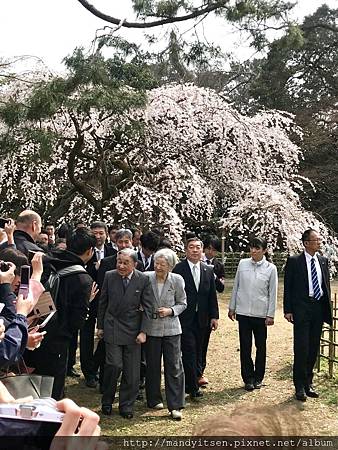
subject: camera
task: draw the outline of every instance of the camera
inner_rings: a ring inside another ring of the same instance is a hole
[[[10,222],[10,219],[8,219],[0,218],[0,228],[4,229],[6,224]]]
[[[10,265],[7,263],[3,261],[0,261],[0,270],[1,272],[5,272],[9,270],[10,269]]]

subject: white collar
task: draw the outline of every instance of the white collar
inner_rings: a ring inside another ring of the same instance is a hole
[[[309,254],[305,249],[304,252],[304,253],[306,260],[310,262],[312,259],[313,257],[316,260],[318,260],[317,251],[313,256]]]
[[[196,266],[197,269],[200,270],[200,261],[199,261],[195,264],[191,262],[191,261],[187,259],[190,269],[193,270],[193,266]]]
[[[261,260],[257,262],[252,259],[254,258],[251,258],[252,265],[253,264],[257,266],[258,266],[262,265],[266,260],[266,258],[263,254],[263,258]]]

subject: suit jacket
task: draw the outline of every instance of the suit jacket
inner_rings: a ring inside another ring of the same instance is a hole
[[[102,288],[106,272],[109,271],[114,270],[116,269],[117,257],[117,253],[116,253],[111,256],[106,257],[101,260],[99,269],[97,275],[97,283],[100,289]],[[138,261],[136,268],[140,271],[142,272],[144,271],[144,267],[142,262]]]
[[[140,271],[135,270],[126,290],[124,290],[122,278],[116,270],[106,272],[99,302],[97,327],[104,330],[104,342],[119,345],[128,345],[135,344],[136,338],[140,331],[144,331],[144,316],[150,317],[153,302],[152,295],[153,297],[149,278]]]
[[[152,315],[157,312],[158,308],[163,307],[171,308],[174,315],[161,318],[158,315],[155,319],[151,314],[150,318],[146,317],[144,322],[146,335],[160,337],[177,335],[182,333],[180,322],[178,316],[185,310],[187,306],[184,280],[179,274],[169,273],[165,282],[160,297],[157,289],[156,272],[144,272],[149,278],[151,283],[153,295],[152,300]]]
[[[95,252],[94,252],[93,256],[89,261],[86,266],[87,271],[95,282],[97,282],[99,287],[99,289],[103,286],[98,283],[98,280],[98,271],[95,266],[97,262],[97,256]],[[98,304],[100,296],[100,292],[98,292],[98,293],[95,297],[90,304],[90,314],[95,316],[96,318],[98,308]],[[105,244],[104,247],[104,257],[106,257],[114,255],[117,253],[116,250],[109,246]]]
[[[142,257],[140,250],[137,253],[138,260],[142,263],[143,270],[141,271],[146,271],[146,272],[150,271],[154,271],[154,255],[151,255],[151,260],[149,265],[145,270],[145,268]],[[141,270],[140,268],[139,270]]]
[[[198,322],[200,327],[209,327],[211,318],[218,319],[219,317],[219,313],[213,268],[201,262],[200,269],[200,279],[199,290],[197,291],[187,259],[178,263],[173,270],[173,272],[179,274],[183,277],[185,284],[185,289],[187,296],[187,308],[180,316],[180,320],[182,328],[193,326],[196,312],[196,304],[198,309]]]
[[[294,321],[300,320],[306,316],[310,308],[309,295],[308,274],[305,254],[303,253],[297,256],[292,256],[288,258],[285,268],[284,285],[284,313],[292,313],[294,316]],[[325,322],[331,325],[332,321],[331,296],[329,276],[328,259],[317,254],[322,274],[322,283],[323,297],[320,301],[323,309],[323,318]]]
[[[214,274],[216,275],[215,282],[216,287],[216,291],[220,293],[224,292],[225,287],[223,283],[219,280],[225,277],[225,271],[224,264],[216,258],[211,259],[211,267],[213,267]]]

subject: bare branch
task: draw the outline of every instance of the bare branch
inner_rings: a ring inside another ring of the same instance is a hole
[[[225,7],[229,0],[220,0],[215,2],[215,3],[204,8],[196,8],[194,12],[181,16],[167,18],[150,22],[129,22],[123,19],[116,18],[108,15],[100,11],[91,4],[86,0],[78,0],[82,6],[94,15],[99,18],[107,22],[115,24],[119,27],[134,28],[142,28],[140,29],[155,27],[168,24],[185,21],[190,19],[194,19],[202,15],[207,14],[220,8]]]

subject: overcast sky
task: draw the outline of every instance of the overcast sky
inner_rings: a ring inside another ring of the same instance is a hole
[[[95,35],[95,30],[108,24],[95,17],[82,7],[77,0],[2,0],[0,12],[0,57],[10,57],[22,55],[33,55],[42,58],[51,69],[62,70],[61,61],[66,55],[71,54],[75,47],[80,46],[88,48]],[[205,36],[210,42],[214,41],[222,46],[224,50],[234,47],[234,43],[239,39],[226,29],[218,24],[216,19],[209,19],[204,28]],[[129,0],[91,0],[92,4],[103,11],[119,18],[133,19],[131,12]],[[299,0],[294,13],[295,17],[301,18],[315,11],[321,4],[325,3],[334,8],[338,8],[338,0]],[[141,32],[129,29],[124,29],[118,32],[131,41],[141,42]],[[147,33],[164,34],[163,30],[148,29]],[[193,25],[184,24],[185,30]]]

